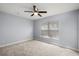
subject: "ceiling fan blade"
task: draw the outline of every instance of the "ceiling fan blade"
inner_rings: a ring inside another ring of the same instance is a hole
[[[47,11],[37,11],[40,13],[47,13]]]
[[[23,11],[26,12],[33,12],[31,11]]]
[[[30,15],[33,16],[35,14]]]
[[[39,14],[38,14],[41,18],[43,16]]]

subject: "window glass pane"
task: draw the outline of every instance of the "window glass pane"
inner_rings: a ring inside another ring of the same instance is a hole
[[[41,26],[41,30],[48,30],[48,23],[43,23]]]
[[[59,28],[58,24],[59,26],[58,22],[54,21],[53,22],[49,22],[49,29],[52,30],[57,30]]]
[[[48,36],[48,22],[41,24],[41,36],[45,38],[49,37]]]
[[[48,31],[46,30],[41,30],[41,35],[44,36],[48,36]]]
[[[57,21],[51,21],[53,22],[49,22],[49,29],[48,33],[49,37],[54,38],[58,38],[59,34],[59,22]]]
[[[59,30],[58,32],[58,30],[52,30],[54,31],[50,30],[49,32],[49,36],[52,37],[58,37]]]

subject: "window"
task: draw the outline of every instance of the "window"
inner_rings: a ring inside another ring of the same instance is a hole
[[[45,38],[49,38],[58,39],[59,31],[59,25],[58,21],[54,21],[52,22],[47,22],[42,24],[41,27],[41,37]]]
[[[48,37],[48,23],[43,23],[41,26],[41,36],[44,37]]]

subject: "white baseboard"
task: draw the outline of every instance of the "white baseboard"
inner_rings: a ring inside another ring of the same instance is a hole
[[[0,45],[0,48],[12,45],[16,44],[27,41],[32,40],[32,38],[28,38],[18,41],[9,43],[2,45]]]
[[[78,51],[79,53],[79,49],[68,46],[57,43],[51,42],[53,43],[49,43],[47,44],[52,44],[60,47],[70,49],[76,51]],[[42,41],[38,39],[38,41],[45,42],[43,41]],[[47,42],[46,41],[46,43],[47,43]]]
[[[79,51],[79,49],[68,46],[57,43],[52,43],[63,48],[65,48],[70,49],[75,51]]]

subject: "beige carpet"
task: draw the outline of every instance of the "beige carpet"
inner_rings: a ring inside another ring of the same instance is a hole
[[[62,48],[57,46],[45,43],[39,41],[31,40],[32,41],[23,42],[19,44],[9,46],[2,48],[0,48],[0,55],[5,56],[78,56],[79,54],[76,52],[69,49]]]

